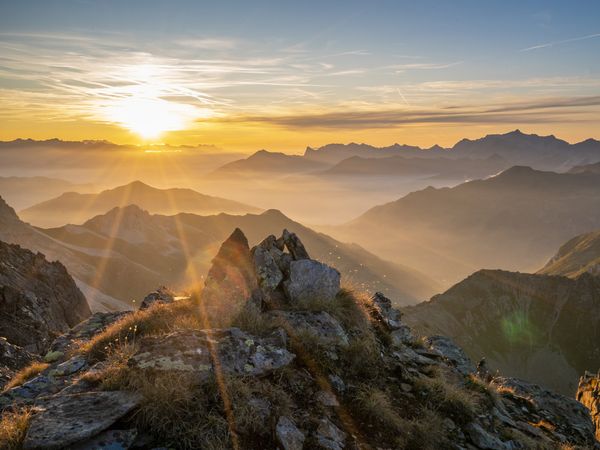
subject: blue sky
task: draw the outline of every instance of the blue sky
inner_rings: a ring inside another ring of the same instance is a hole
[[[22,131],[22,119],[63,123],[83,121],[92,134],[131,128],[130,111],[160,103],[166,113],[157,115],[159,123],[172,119],[168,137],[180,141],[212,136],[208,121],[225,121],[235,128],[252,123],[305,132],[307,128],[324,139],[327,126],[335,134],[358,127],[387,136],[412,129],[413,135],[423,135],[431,113],[459,109],[468,116],[515,104],[522,110],[524,101],[536,106],[518,114],[514,108],[514,124],[548,129],[564,127],[564,133],[574,139],[591,134],[597,120],[600,91],[600,2],[464,1],[279,2],[255,1],[20,1],[0,1],[0,99],[8,108],[0,117],[3,138]],[[346,121],[339,117],[325,122],[319,117],[341,111],[367,114],[393,111],[404,119],[397,121]],[[452,140],[467,121],[464,114],[460,121],[442,120]],[[488,112],[484,121],[487,128],[506,125],[511,120]],[[146,99],[125,111],[119,101],[136,96]],[[62,117],[51,110],[57,102],[64,105]],[[249,140],[255,142],[255,136],[247,130]],[[144,66],[143,75],[134,72]]]

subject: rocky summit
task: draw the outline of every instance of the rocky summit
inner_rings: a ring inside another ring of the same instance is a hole
[[[17,352],[4,342],[4,348],[29,365],[20,371],[10,368],[8,383],[0,395],[0,448],[51,449],[321,449],[425,449],[490,450],[600,448],[596,440],[597,386],[591,379],[582,380],[577,399],[558,394],[526,381],[490,373],[481,361],[477,366],[450,338],[438,335],[418,339],[390,298],[378,292],[372,297],[340,287],[340,275],[335,269],[313,259],[298,237],[284,230],[281,237],[269,236],[252,249],[242,231],[238,229],[221,245],[202,289],[183,299],[162,286],[147,296],[137,311],[94,314],[53,340],[43,360]]]

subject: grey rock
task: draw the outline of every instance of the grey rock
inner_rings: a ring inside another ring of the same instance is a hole
[[[251,254],[259,286],[265,290],[270,291],[275,291],[283,279],[283,274],[276,259],[277,258],[280,260],[283,253],[274,246],[275,236],[270,236],[264,241],[252,249]]]
[[[328,313],[323,311],[319,312],[301,311],[273,311],[269,313],[271,318],[277,321],[287,330],[291,333],[295,333],[301,331],[307,332],[325,341],[328,341],[334,344],[339,343],[345,345],[349,344],[349,337],[339,321]]]
[[[23,444],[23,449],[59,449],[80,442],[93,436],[106,429],[119,419],[134,409],[142,399],[139,395],[131,392],[117,391],[105,391],[66,395],[59,394],[45,399],[43,404],[38,405],[39,411],[31,419]]]
[[[333,392],[329,391],[322,390],[316,393],[316,400],[324,406],[333,407],[339,406],[339,401],[338,401],[336,396]]]
[[[341,450],[345,447],[344,444],[347,434],[340,429],[332,422],[327,418],[322,418],[319,423],[316,433],[317,443],[322,448],[330,450]]]
[[[124,430],[110,430],[104,431],[92,438],[84,442],[71,446],[69,450],[127,450],[132,446],[136,439],[138,433],[136,429],[128,429]]]
[[[289,278],[283,282],[284,289],[288,298],[291,302],[297,302],[317,299],[325,301],[332,301],[340,290],[340,274],[337,270],[330,267],[317,261],[306,259],[295,261],[291,261],[290,268]]]
[[[309,259],[309,256],[304,246],[300,240],[295,233],[290,232],[286,229],[283,229],[282,240],[295,261],[296,260]]]
[[[300,431],[292,420],[287,417],[283,416],[278,419],[275,432],[278,443],[283,447],[283,450],[302,450],[305,439],[304,434]]]
[[[415,340],[415,338],[410,327],[402,324],[397,328],[390,332],[390,336],[392,341],[392,345],[396,346],[403,345],[407,345],[413,343]]]
[[[56,366],[56,368],[50,370],[49,374],[54,377],[62,377],[66,376],[71,375],[87,367],[87,360],[82,356],[78,355],[73,357],[66,361]]]
[[[428,346],[430,350],[438,352],[447,361],[453,366],[462,374],[466,376],[467,375],[475,373],[476,367],[462,349],[462,348],[456,345],[450,338],[443,336],[436,335],[425,338],[425,342]]]
[[[39,357],[31,353],[19,346],[9,343],[5,337],[0,337],[0,390],[14,375],[19,370],[27,366],[39,358]]]
[[[510,418],[516,422],[527,424],[534,418],[542,418],[553,426],[549,427],[539,428],[537,430],[544,433],[555,442],[561,442],[566,438],[571,444],[591,447],[596,444],[594,424],[587,408],[576,400],[556,393],[539,386],[516,378],[495,377],[491,384],[502,392],[502,399]]]
[[[165,336],[156,337],[150,336],[142,338],[139,342],[139,351],[127,362],[131,368],[173,371],[195,372],[200,375],[199,379],[204,379],[214,372],[214,365],[211,353],[211,348],[216,348],[221,371],[231,374],[259,376],[288,365],[296,356],[276,344],[281,341],[279,336],[263,338],[256,338],[245,333],[236,328],[192,331],[178,331]]]
[[[500,440],[500,439],[484,430],[479,424],[472,422],[466,426],[466,432],[472,441],[478,448],[486,450],[510,450],[512,446]]]
[[[380,292],[376,292],[371,300],[374,311],[374,314],[378,320],[384,323],[390,330],[394,330],[400,328],[402,325],[401,321],[402,313],[398,310],[392,307],[392,301]]]
[[[175,302],[175,297],[174,293],[164,286],[161,286],[146,296],[141,303],[139,309],[142,310],[146,309],[155,304],[169,304]]]
[[[4,392],[0,396],[0,410],[4,409],[12,405],[29,404],[33,402],[37,397],[51,395],[60,391],[64,385],[64,383],[54,378],[54,377],[43,374],[35,377],[19,386],[10,389]]]
[[[332,387],[338,392],[341,393],[345,392],[346,388],[346,386],[343,380],[338,375],[330,374],[328,377]]]

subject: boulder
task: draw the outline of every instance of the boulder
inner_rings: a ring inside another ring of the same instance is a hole
[[[309,259],[309,256],[304,246],[300,240],[295,233],[290,232],[286,229],[283,229],[282,240],[294,260]]]
[[[302,450],[305,439],[304,434],[298,429],[293,421],[287,417],[283,416],[279,418],[276,427],[275,433],[278,442],[284,450]]]
[[[434,351],[441,355],[449,364],[457,369],[461,374],[466,376],[476,372],[476,367],[465,353],[462,348],[458,346],[448,337],[437,335],[427,337],[424,341],[430,350]]]
[[[330,342],[334,344],[339,343],[345,345],[349,344],[349,339],[348,335],[339,321],[328,313],[323,311],[319,312],[303,311],[285,311],[277,310],[269,313],[270,317],[279,323],[285,329],[290,333],[307,332],[317,337],[322,340]]]
[[[138,434],[136,429],[126,429],[124,430],[107,430],[102,432],[96,436],[81,443],[71,446],[69,450],[128,450],[134,443]]]
[[[297,302],[315,300],[330,301],[334,299],[340,289],[340,274],[337,270],[317,261],[306,259],[291,261],[290,268],[289,278],[283,282],[283,287],[290,302]]]
[[[280,266],[283,254],[276,245],[276,239],[272,234],[255,247],[251,251],[254,268],[258,281],[259,286],[266,292],[275,291],[279,286],[284,276]]]
[[[94,436],[111,426],[115,422],[139,405],[141,398],[138,394],[122,391],[103,391],[64,395],[58,394],[48,398],[38,405],[38,410],[31,419],[23,444],[23,449],[60,449],[84,440]]]
[[[142,338],[139,342],[139,350],[129,361],[129,366],[133,368],[172,371],[194,372],[199,374],[199,379],[206,380],[214,370],[214,357],[218,358],[220,369],[225,373],[240,375],[259,376],[288,365],[296,356],[281,346],[281,336],[273,333],[272,337],[256,338],[245,333],[236,328],[192,331],[178,331],[165,336],[156,337],[150,336]],[[210,352],[216,351],[216,357]]]
[[[400,322],[402,314],[399,310],[392,307],[392,301],[380,292],[376,292],[371,299],[374,315],[377,320],[385,324],[388,329],[394,330],[399,328],[404,325]]]
[[[164,286],[161,286],[146,296],[141,303],[139,309],[142,310],[146,309],[152,305],[157,303],[162,304],[169,304],[175,302],[175,297],[174,293]]]

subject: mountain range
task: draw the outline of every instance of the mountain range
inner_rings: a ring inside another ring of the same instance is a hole
[[[600,175],[594,173],[564,174],[534,170],[528,167],[515,166],[493,177],[464,183],[452,188],[427,188],[410,194],[400,199],[371,209],[350,223],[337,227],[323,227],[327,232],[340,239],[359,243],[382,257],[411,266],[442,282],[448,286],[480,268],[501,268],[510,270],[535,271],[549,259],[559,245],[574,236],[600,227]]]
[[[371,291],[380,290],[398,299],[399,304],[411,304],[427,298],[439,290],[439,285],[427,276],[408,268],[384,261],[356,245],[342,243],[294,222],[278,211],[270,210],[260,214],[233,215],[223,214],[204,216],[187,213],[181,213],[173,216],[153,215],[134,205],[114,208],[105,214],[94,217],[81,225],[69,225],[48,229],[38,228],[22,222],[11,207],[3,203],[0,208],[0,239],[10,243],[17,243],[27,248],[44,253],[49,259],[62,261],[88,299],[93,310],[111,310],[127,308],[132,300],[139,299],[147,292],[149,286],[165,284],[182,289],[193,286],[206,271],[218,243],[236,227],[243,229],[252,241],[267,233],[279,233],[285,228],[295,232],[305,240],[308,248],[316,258],[326,261],[335,261],[346,282]]]
[[[141,208],[153,213],[169,215],[185,212],[200,214],[208,214],[227,213],[238,214],[261,211],[258,208],[227,199],[205,195],[190,189],[175,188],[169,189],[161,189],[155,188],[139,181],[134,182],[98,193],[83,194],[76,192],[67,192],[57,197],[32,206],[19,212],[19,216],[24,220],[38,226],[47,227],[55,227],[70,223],[79,224],[94,216],[105,213],[114,208],[131,204],[137,205]],[[60,210],[60,214],[55,213]]]
[[[600,231],[595,231],[577,236],[573,238],[560,247],[558,251],[538,273],[542,274],[567,276],[572,278],[577,277],[585,273],[589,273],[595,275],[600,275]]]

